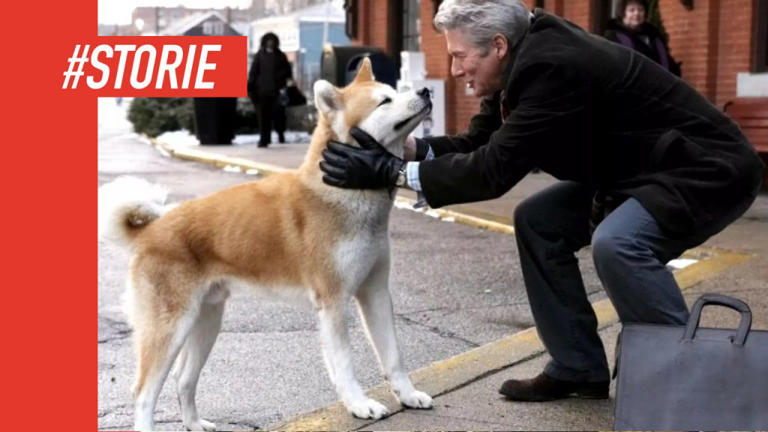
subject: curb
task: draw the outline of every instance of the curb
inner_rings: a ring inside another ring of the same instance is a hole
[[[481,229],[513,235],[515,231],[513,226],[490,220],[446,209],[414,209],[415,200],[398,195],[395,200],[395,207],[403,209],[404,208],[425,214],[439,219],[446,222],[453,222]]]
[[[239,167],[242,171],[256,170],[258,174],[267,176],[273,174],[291,171],[291,170],[280,166],[257,162],[242,158],[224,156],[187,147],[170,145],[155,138],[146,138],[157,149],[168,154],[172,157],[206,164],[221,168],[229,166]]]
[[[256,170],[258,174],[267,175],[291,171],[291,169],[269,164],[257,162],[242,158],[224,156],[187,147],[175,146],[165,143],[155,138],[146,138],[157,149],[175,158],[202,163],[222,168],[227,166],[238,167],[244,172],[251,170]],[[395,207],[413,210],[437,218],[446,222],[453,222],[481,229],[515,235],[513,226],[446,209],[430,209],[426,210],[414,209],[415,200],[399,195],[395,198]]]

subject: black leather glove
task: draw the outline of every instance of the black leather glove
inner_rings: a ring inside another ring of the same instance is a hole
[[[430,147],[428,143],[424,139],[420,138],[415,138],[416,146],[415,161],[423,161],[426,157],[428,153]]]
[[[399,172],[404,166],[406,162],[402,159],[391,154],[372,137],[357,127],[353,127],[349,132],[359,144],[360,148],[355,147],[334,141],[330,141],[327,148],[322,153],[324,159],[320,163],[320,169],[324,172],[323,180],[326,184],[343,188],[362,189],[379,189],[386,188],[391,190],[395,187]]]

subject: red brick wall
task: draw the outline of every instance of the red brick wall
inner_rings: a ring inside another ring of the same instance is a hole
[[[388,16],[388,1],[359,0],[358,5],[358,38],[351,42],[356,45],[369,45],[378,47],[387,52],[388,45],[387,40]]]
[[[590,20],[591,2],[588,0],[569,0],[562,2],[562,5],[560,15],[572,22],[586,29],[590,29]]]
[[[686,10],[679,1],[666,0],[660,2],[661,12],[665,27],[670,37],[670,49],[674,57],[679,61],[683,61],[683,77],[713,102],[720,106],[736,96],[736,76],[738,72],[749,71],[751,65],[754,4],[754,0],[696,0],[694,10]],[[547,0],[545,5],[547,9],[587,29],[591,27],[590,16],[591,0]]]
[[[421,0],[421,18],[422,25],[421,36],[421,48],[424,53],[428,77],[441,79],[445,80],[446,109],[446,133],[451,134],[461,133],[466,130],[472,116],[478,112],[480,103],[479,99],[466,94],[464,81],[455,79],[450,75],[451,59],[447,54],[445,38],[433,26],[434,9],[432,1]]]
[[[736,97],[736,81],[737,73],[750,71],[751,63],[754,26],[753,17],[756,12],[755,8],[755,2],[751,0],[720,0],[720,13],[721,19],[720,26],[719,47],[717,61],[717,71],[715,100],[718,106],[722,107],[724,103]]]
[[[686,10],[676,1],[660,2],[663,21],[670,38],[670,49],[673,55],[678,61],[682,61],[683,78],[694,86],[716,105],[721,106],[736,95],[736,73],[749,71],[751,62],[754,4],[753,0],[696,0],[694,10]]]
[[[370,13],[369,22],[371,22],[370,39],[370,44],[382,48],[385,52],[389,52],[388,48],[387,35],[389,23],[388,2],[386,1],[376,1],[368,0]]]
[[[564,0],[546,0],[545,4],[545,8],[551,12],[558,15],[562,16],[564,12]]]
[[[661,0],[660,4],[663,21],[670,38],[670,50],[677,61],[682,61],[683,78],[690,83],[719,107],[736,96],[736,73],[749,71],[752,53],[753,15],[755,11],[755,0],[695,0],[693,10],[685,10],[678,0]],[[480,100],[466,95],[463,81],[453,79],[450,75],[450,58],[447,54],[444,39],[432,26],[433,2],[429,0],[421,0],[422,48],[425,53],[428,77],[445,79],[446,85],[446,125],[448,133],[457,133],[465,130],[472,115],[477,112]],[[359,39],[355,43],[375,45],[387,51],[388,10],[387,1],[359,0]],[[587,29],[591,28],[591,10],[592,0],[545,0],[545,8]]]
[[[719,4],[721,0],[697,0],[693,10],[686,10],[678,1],[666,2],[661,2],[660,6],[662,18],[670,39],[670,49],[672,54],[678,61],[682,61],[683,77],[707,97],[713,99],[715,95],[716,85],[716,70],[714,62],[719,48],[717,41]]]

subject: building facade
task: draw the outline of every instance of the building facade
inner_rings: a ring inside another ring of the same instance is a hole
[[[768,78],[766,63],[768,56],[768,0],[658,0],[662,20],[670,39],[670,50],[675,59],[682,62],[683,78],[719,107],[739,96],[755,96],[737,93],[737,80],[748,78],[758,80],[757,88],[765,89]],[[465,130],[471,117],[479,109],[479,100],[467,92],[464,83],[450,77],[450,58],[447,54],[444,38],[432,25],[432,20],[441,0],[346,0],[345,5],[347,12],[347,31],[355,44],[379,46],[397,61],[401,50],[420,50],[425,53],[427,77],[445,80],[446,100],[446,124],[448,133],[457,133]],[[616,9],[617,0],[526,0],[529,7],[539,7],[563,17],[590,31],[600,34]]]

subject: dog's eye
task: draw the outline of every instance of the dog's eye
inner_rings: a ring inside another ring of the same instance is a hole
[[[393,102],[392,101],[392,99],[388,97],[385,97],[383,101],[377,106],[381,106],[385,104]]]

